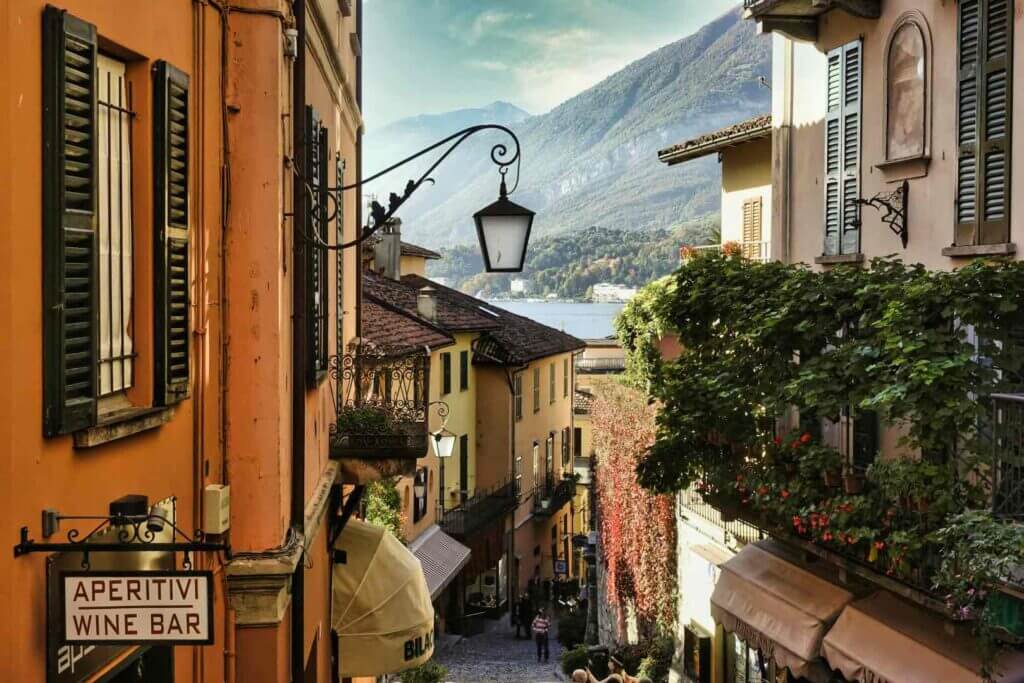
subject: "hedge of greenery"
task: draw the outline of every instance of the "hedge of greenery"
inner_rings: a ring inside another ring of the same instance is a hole
[[[877,258],[867,267],[842,267],[819,273],[799,265],[751,262],[736,255],[707,255],[691,258],[671,279],[655,284],[624,309],[617,330],[628,352],[629,378],[660,403],[656,440],[636,468],[641,484],[661,493],[695,486],[709,502],[733,512],[750,514],[812,540],[851,552],[894,575],[912,575],[931,552],[942,556],[933,587],[962,616],[976,616],[987,662],[994,644],[988,598],[996,584],[1008,578],[1010,565],[1024,561],[1024,536],[1019,525],[1005,523],[988,512],[991,479],[990,394],[1021,389],[1024,382],[1024,263],[975,263],[949,273]],[[867,479],[841,493],[835,475],[860,476],[810,429],[788,432],[780,424],[798,424],[796,415],[832,420],[870,413],[901,430],[900,450],[909,460],[875,463]],[[676,334],[683,350],[677,359],[662,360],[658,341],[666,333]]]

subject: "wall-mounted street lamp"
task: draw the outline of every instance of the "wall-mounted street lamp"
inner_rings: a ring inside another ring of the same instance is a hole
[[[499,199],[474,214],[486,271],[491,272],[522,272],[534,216],[534,212],[509,200],[508,196],[518,187],[521,154],[519,140],[508,127],[495,124],[483,124],[463,129],[358,182],[317,192],[308,179],[302,178],[297,169],[292,169],[299,181],[304,182],[306,195],[315,206],[317,196],[326,196],[334,205],[333,211],[326,220],[331,221],[337,216],[339,191],[356,189],[446,144],[451,144],[432,165],[417,179],[408,181],[402,194],[390,193],[387,209],[375,200],[370,205],[371,219],[356,239],[332,246],[315,234],[304,234],[304,239],[325,250],[341,250],[360,244],[383,226],[424,182],[435,183],[430,175],[459,145],[474,134],[486,130],[499,130],[509,135],[515,144],[512,154],[503,142],[491,148],[491,161],[499,167],[500,179]],[[516,167],[515,181],[510,191],[506,185],[505,176],[512,165]]]
[[[445,509],[445,461],[452,457],[457,439],[457,436],[442,426],[442,428],[430,435],[430,441],[435,454],[439,461],[439,484],[438,495],[440,515],[443,516]]]

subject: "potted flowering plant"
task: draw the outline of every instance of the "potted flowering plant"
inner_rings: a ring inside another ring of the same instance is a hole
[[[808,478],[821,477],[828,488],[838,488],[841,482],[842,464],[842,456],[838,451],[825,445],[813,443],[808,436],[808,440],[799,446],[799,467],[801,475]]]

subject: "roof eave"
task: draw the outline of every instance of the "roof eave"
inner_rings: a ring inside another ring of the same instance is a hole
[[[761,127],[688,148],[677,149],[669,148],[658,152],[659,161],[669,166],[689,161],[747,143],[771,136],[772,130],[771,123],[766,126]]]

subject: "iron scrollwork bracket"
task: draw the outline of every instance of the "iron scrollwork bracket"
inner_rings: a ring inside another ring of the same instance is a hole
[[[203,531],[198,529],[190,536],[163,515],[155,514],[91,516],[59,515],[49,513],[49,529],[55,529],[54,523],[64,520],[93,521],[97,524],[84,536],[76,527],[66,532],[66,540],[62,542],[41,542],[31,539],[28,527],[20,527],[20,541],[13,547],[14,557],[40,552],[82,552],[82,568],[89,569],[89,554],[93,552],[183,552],[183,569],[191,568],[191,552],[223,552],[230,558],[230,545],[225,541],[209,541]],[[112,540],[93,540],[105,531],[113,535]],[[168,528],[170,540],[160,540]]]
[[[908,210],[909,182],[905,179],[897,189],[891,192],[882,192],[869,199],[857,198],[853,201],[859,206],[870,206],[880,211],[884,210],[885,212],[881,219],[889,228],[896,235],[900,238],[903,248],[907,247],[909,238],[908,231]],[[857,227],[860,227],[861,222],[858,218]]]

